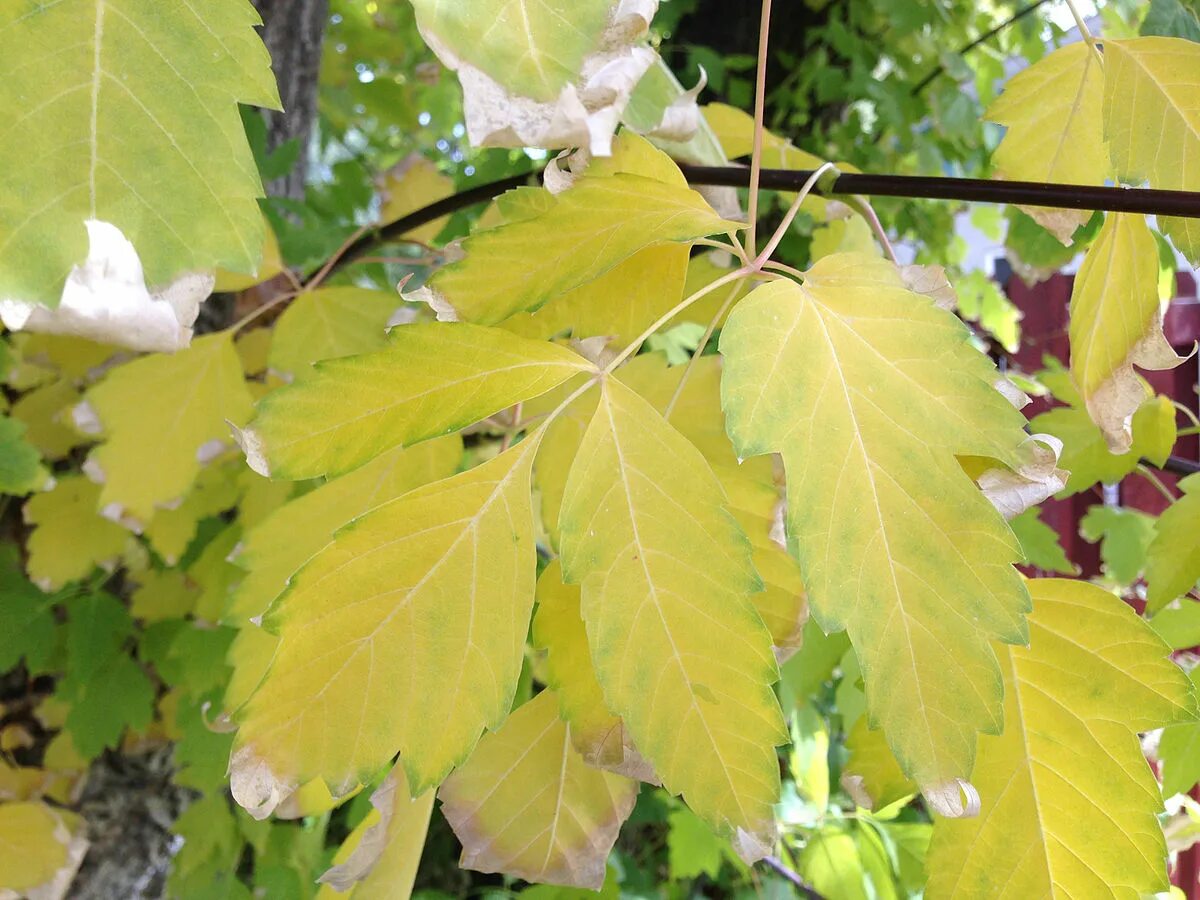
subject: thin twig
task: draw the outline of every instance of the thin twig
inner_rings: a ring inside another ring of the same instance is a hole
[[[1136,469],[1137,473],[1147,480],[1153,486],[1167,499],[1169,503],[1174,503],[1177,498],[1148,466],[1139,463]]]
[[[785,864],[777,857],[768,855],[762,859],[763,863],[787,880],[810,900],[826,900],[823,896],[813,888],[796,872]]]
[[[764,264],[769,261],[772,255],[798,213],[801,205],[805,201],[824,173],[835,168],[832,163],[827,162],[813,172],[803,185],[785,215],[781,223],[776,229],[761,253],[757,255],[751,265],[754,270],[761,270]]]
[[[1172,401],[1172,405],[1181,413],[1186,417],[1198,428],[1200,428],[1200,418],[1189,408],[1183,404],[1176,401]]]
[[[865,197],[856,196],[846,198],[844,202],[868,223],[887,256],[893,264],[899,264],[894,248],[878,216],[873,207]]]
[[[1103,56],[1094,38],[1077,8],[1073,0],[1065,0],[1071,14],[1075,21],[1081,37],[1087,44],[1095,55],[1101,66],[1103,66]]]
[[[762,161],[766,84],[766,77],[771,9],[771,0],[762,0],[757,67],[756,75],[753,146],[749,185],[748,214],[748,228],[746,242],[746,257],[754,257],[757,253],[757,221],[759,201],[759,190]]]
[[[302,289],[298,291],[290,292],[279,295],[259,306],[229,327],[227,331],[235,335],[246,326],[260,317],[267,312],[282,304],[294,299],[305,291]]]

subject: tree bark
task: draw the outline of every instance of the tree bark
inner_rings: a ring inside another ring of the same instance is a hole
[[[308,157],[308,147],[317,113],[318,81],[323,41],[328,15],[329,0],[252,0],[264,21],[262,36],[270,54],[284,109],[282,113],[264,111],[268,129],[268,147],[271,151],[293,139],[298,141],[301,150],[297,163],[289,174],[266,185],[268,195],[303,199]]]

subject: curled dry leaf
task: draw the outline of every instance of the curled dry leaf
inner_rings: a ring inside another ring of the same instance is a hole
[[[1070,473],[1058,467],[1058,461],[1063,449],[1063,443],[1059,438],[1046,434],[1034,434],[1026,441],[1021,451],[1025,458],[1016,469],[994,468],[984,471],[977,480],[981,490],[1006,519],[1011,519],[1062,490],[1066,485]]]

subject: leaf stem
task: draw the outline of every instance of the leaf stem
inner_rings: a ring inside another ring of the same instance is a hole
[[[1200,418],[1189,408],[1183,404],[1177,401],[1172,401],[1172,405],[1181,413],[1191,421],[1193,425],[1200,429]],[[1193,430],[1188,433],[1198,433]]]
[[[694,241],[695,245],[707,247],[715,250],[727,252],[737,257],[741,262],[746,263],[749,261],[744,248],[739,243],[729,244],[717,240],[706,238],[701,238]]]
[[[281,294],[254,309],[225,330],[235,335],[245,327],[272,309],[297,297],[305,292],[303,288],[299,290]]]
[[[801,188],[782,221],[769,240],[762,252],[756,256],[750,265],[753,271],[760,271],[768,261],[797,215],[801,205],[808,196],[823,174],[835,168],[833,163],[826,162],[812,173]]]
[[[765,110],[766,74],[768,54],[770,20],[772,0],[762,0],[757,67],[756,74],[753,149],[752,153],[748,205],[748,228],[746,242],[746,256],[754,256],[757,252],[757,223],[759,200],[759,187],[762,164],[763,137]]]
[[[768,855],[762,859],[763,863],[787,880],[810,900],[824,900],[823,896],[805,882],[799,874],[785,864],[777,857]]]
[[[899,265],[894,248],[873,207],[865,197],[855,195],[844,198],[845,203],[868,223],[887,256],[893,264]]]
[[[1103,65],[1103,57],[1095,40],[1073,0],[1065,0],[1071,14],[1075,21],[1082,38],[1094,52],[1102,67]]]
[[[769,261],[763,264],[763,270],[780,272],[789,275],[798,280],[803,281],[805,276],[803,272],[791,266],[774,261]]]
[[[1137,472],[1150,483],[1167,499],[1169,503],[1173,503],[1178,499],[1167,487],[1161,479],[1146,465],[1139,463],[1136,469]]]
[[[669,401],[662,414],[664,420],[669,420],[675,406],[678,401],[704,350],[716,329],[717,325],[735,300],[741,287],[741,280],[733,284],[730,292],[708,324],[695,352],[688,361],[682,374],[679,382],[675,388]]]

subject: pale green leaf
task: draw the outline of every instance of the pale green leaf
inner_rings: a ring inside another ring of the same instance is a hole
[[[100,516],[98,506],[101,488],[80,475],[62,475],[51,491],[33,496],[23,509],[24,520],[34,528],[26,544],[28,553],[26,568],[31,580],[44,590],[50,591],[87,577],[97,566],[111,572],[133,538],[126,529]]]
[[[351,522],[295,575],[264,618],[264,626],[281,637],[268,673],[235,717],[239,727],[231,771],[235,798],[257,816],[265,815],[301,784],[320,776],[339,797],[400,752],[413,794],[435,786],[471,752],[483,728],[496,728],[510,709],[520,669],[533,599],[535,565],[529,475],[538,439],[533,436],[496,458],[466,473],[417,489]]]
[[[751,563],[749,542],[723,504],[722,487],[697,449],[664,421],[647,402],[621,383],[608,379],[568,477],[559,522],[564,578],[582,586],[582,610],[596,671],[609,709],[622,717],[636,745],[669,790],[682,795],[694,811],[732,841],[742,856],[755,860],[770,851],[774,833],[772,804],[778,800],[779,782],[774,746],[787,740],[778,705],[770,686],[778,677],[768,634],[750,599],[762,585]]]
[[[393,293],[352,287],[332,287],[305,293],[296,298],[276,323],[268,360],[270,369],[289,380],[311,377],[313,363],[383,349],[387,343],[386,323],[400,305],[400,298]]]
[[[1148,180],[1155,189],[1200,191],[1200,44],[1171,37],[1144,37],[1127,40],[1109,40],[1104,43],[1105,71],[1104,128],[1117,174],[1122,180],[1135,184]],[[1194,263],[1200,262],[1200,222],[1194,219],[1160,216],[1159,225],[1183,255]]]
[[[543,394],[589,367],[583,358],[559,346],[518,337],[501,330],[463,324],[419,323],[393,329],[386,350],[324,363],[304,382],[274,391],[259,404],[257,416],[242,436],[251,466],[265,475],[294,479],[340,474],[353,470],[384,451],[455,431],[522,401]]]
[[[639,788],[635,781],[587,766],[573,747],[568,725],[558,717],[558,702],[552,691],[544,691],[515,711],[496,733],[484,736],[467,762],[451,775],[438,791],[442,812],[463,845],[461,866],[483,872],[497,872],[531,881],[600,889],[605,879],[606,862],[620,828],[632,810]]]
[[[8,3],[0,14],[0,100],[12,113],[0,134],[0,296],[56,306],[69,271],[87,255],[86,219],[113,223],[135,246],[150,286],[164,285],[180,273],[221,267],[246,272],[256,268],[262,241],[262,219],[256,201],[262,190],[238,111],[238,102],[277,107],[279,102],[265,49],[253,28],[259,18],[247,0],[187,1],[167,16],[154,0],[70,0],[52,3]]]
[[[1086,582],[1039,578],[1028,583],[1034,598],[1029,647],[1000,648],[1005,681],[1005,729],[1003,735],[982,739],[975,775],[983,806],[977,819],[936,820],[929,864],[929,897],[1033,897],[1140,896],[1167,889],[1166,844],[1156,817],[1163,805],[1159,787],[1143,756],[1137,732],[1196,719],[1196,701],[1188,678],[1168,657],[1168,648],[1120,599]]]
[[[1153,539],[1149,545],[1146,563],[1146,577],[1148,584],[1147,605],[1150,610],[1160,609],[1176,597],[1183,595],[1192,589],[1200,578],[1200,482],[1200,475],[1192,475],[1178,482],[1183,495],[1161,514],[1156,524]]]
[[[990,640],[1024,641],[1028,595],[1011,564],[1020,558],[1020,547],[998,514],[962,470],[956,455],[987,457],[1018,470],[1024,419],[994,387],[998,376],[989,360],[973,348],[962,324],[927,298],[905,289],[894,266],[866,256],[840,255],[824,258],[809,271],[804,286],[781,280],[756,289],[731,315],[720,340],[726,366],[722,388],[729,432],[739,457],[782,451],[788,478],[788,538],[803,571],[813,611],[826,633],[846,628],[861,662],[872,725],[883,728],[902,766],[929,797],[970,776],[977,732],[997,733],[1001,726],[1001,681]]]
[[[670,812],[667,818],[668,829],[667,840],[668,872],[672,881],[693,879],[703,874],[715,880],[721,869],[727,844],[701,819],[685,807],[678,807]]]
[[[16,803],[0,803],[0,890],[11,896],[55,896],[54,883],[59,871],[71,865],[70,853],[71,833],[69,826],[79,821],[72,813],[57,810],[43,802],[20,802]],[[72,868],[78,865],[87,846],[85,840]],[[71,869],[67,869],[67,881],[69,885]]]
[[[1091,543],[1100,542],[1100,553],[1106,575],[1120,585],[1132,585],[1140,576],[1146,564],[1148,547],[1154,535],[1155,518],[1135,510],[1097,505],[1090,508],[1080,521],[1080,534]]]
[[[1024,563],[1049,573],[1071,575],[1078,573],[1078,568],[1068,559],[1055,530],[1041,520],[1039,508],[1034,507],[1008,521],[1009,525],[1020,542]]]
[[[1167,726],[1162,731],[1155,754],[1162,766],[1161,782],[1164,796],[1169,797],[1175,794],[1188,792],[1200,779],[1200,723],[1186,723]],[[1197,672],[1193,670],[1189,675],[1195,689]],[[1151,622],[1152,628],[1164,613]]]
[[[26,426],[19,420],[0,414],[0,494],[23,495],[43,487],[49,481],[49,474],[42,465],[39,453],[26,439]]]
[[[849,754],[840,782],[858,806],[877,811],[914,794],[918,788],[902,771],[881,731],[871,729],[865,717],[857,720],[850,731],[845,744]]]
[[[252,402],[230,334],[220,333],[198,338],[191,347],[173,355],[148,355],[113,369],[84,395],[105,433],[105,441],[88,455],[88,474],[102,483],[100,506],[117,518],[147,525],[158,509],[170,506],[183,497],[195,482],[203,464],[232,442],[229,425],[242,426],[251,415]]]

